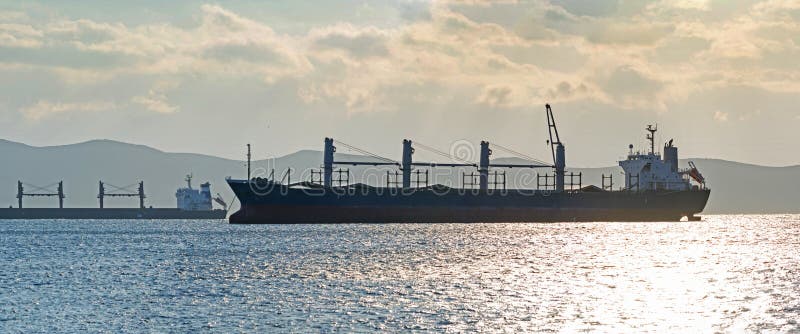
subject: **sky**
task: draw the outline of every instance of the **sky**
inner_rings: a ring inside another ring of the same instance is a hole
[[[570,167],[612,166],[627,153],[629,144],[644,148],[646,124],[659,124],[658,145],[674,137],[682,157],[709,157],[773,166],[800,164],[800,5],[798,0],[522,1],[435,1],[413,0],[381,1],[108,1],[0,1],[0,138],[36,145],[59,145],[95,139],[110,139],[147,145],[170,152],[192,152],[242,159],[246,142],[253,144],[255,158],[284,155],[302,149],[320,150],[325,136],[398,160],[404,137],[446,152],[461,144],[487,140],[548,161],[549,157],[544,103],[551,103]],[[436,156],[419,152],[418,160],[436,160]]]

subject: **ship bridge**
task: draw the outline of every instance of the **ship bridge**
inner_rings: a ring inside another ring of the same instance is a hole
[[[673,144],[672,139],[664,147],[664,157],[655,151],[655,135],[657,128],[649,124],[646,129],[649,133],[646,137],[650,143],[650,151],[645,153],[639,152],[633,152],[633,145],[628,146],[630,151],[626,159],[619,162],[625,174],[625,190],[672,190],[677,191],[688,190],[693,187],[687,175],[693,178],[704,187],[704,180],[693,177],[693,171],[698,173],[694,167],[683,171],[678,168],[678,149]]]

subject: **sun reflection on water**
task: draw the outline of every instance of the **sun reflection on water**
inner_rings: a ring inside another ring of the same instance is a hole
[[[100,222],[40,226],[29,223],[0,225],[0,263],[5,269],[0,275],[6,291],[0,295],[0,325],[12,331],[47,332],[62,324],[64,331],[125,331],[134,328],[151,331],[204,331],[212,328],[224,332],[346,331],[531,332],[703,332],[800,331],[800,252],[800,215],[769,215],[765,216],[706,216],[703,222],[645,223],[347,225],[239,226],[222,224]]]

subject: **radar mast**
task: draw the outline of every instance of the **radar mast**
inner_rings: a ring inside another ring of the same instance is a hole
[[[649,133],[646,138],[650,141],[650,142],[651,149],[650,154],[655,154],[654,146],[655,148],[654,142],[655,144],[655,134],[657,131],[657,124],[655,127],[652,125],[648,125],[646,129]]]

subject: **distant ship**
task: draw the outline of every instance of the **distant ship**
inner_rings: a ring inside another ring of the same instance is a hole
[[[312,180],[286,184],[273,178],[226,179],[241,204],[240,210],[229,217],[229,223],[461,223],[484,222],[562,222],[585,221],[659,221],[700,220],[696,215],[704,209],[710,194],[704,178],[694,164],[685,169],[678,169],[678,149],[670,142],[664,146],[664,157],[655,151],[655,127],[647,126],[650,149],[647,153],[634,152],[632,144],[626,159],[619,162],[625,177],[624,187],[613,189],[612,176],[603,176],[603,187],[591,186],[581,187],[580,174],[566,173],[564,144],[560,140],[551,108],[548,104],[546,108],[553,164],[494,164],[490,162],[491,151],[489,142],[481,142],[479,161],[449,164],[413,162],[413,141],[403,140],[403,159],[397,161],[371,154],[379,161],[368,162],[336,161],[334,139],[326,138],[321,172],[312,173]],[[344,171],[333,169],[337,165],[398,166],[403,181],[393,181],[388,172],[385,188],[362,184],[342,184],[342,178],[334,179],[334,175]],[[412,184],[412,176],[420,177],[420,167],[445,167],[474,167],[478,172],[463,175],[465,180],[470,180],[474,174],[479,182],[464,182],[461,189],[440,185]],[[501,168],[553,168],[554,175],[537,175],[537,189],[506,189],[504,175],[489,170]],[[320,180],[314,180],[313,175],[320,175]],[[478,188],[468,188],[476,183]]]
[[[65,208],[63,204],[64,194],[62,181],[58,183],[57,192],[42,192],[40,187],[34,187],[41,191],[34,193],[27,193],[22,182],[18,182],[18,208],[0,208],[0,219],[225,219],[227,215],[227,206],[220,196],[212,198],[210,186],[208,182],[201,184],[200,189],[193,189],[191,183],[192,175],[186,175],[187,186],[176,191],[177,208],[162,208],[144,207],[144,183],[140,182],[136,191],[110,193],[106,191],[106,184],[100,180],[98,194],[99,208]],[[23,198],[29,196],[50,196],[57,197],[59,201],[59,208],[23,208]],[[104,201],[106,197],[139,197],[139,208],[104,208]],[[213,202],[217,203],[224,209],[213,209]],[[123,188],[117,187],[112,187],[118,190]]]

